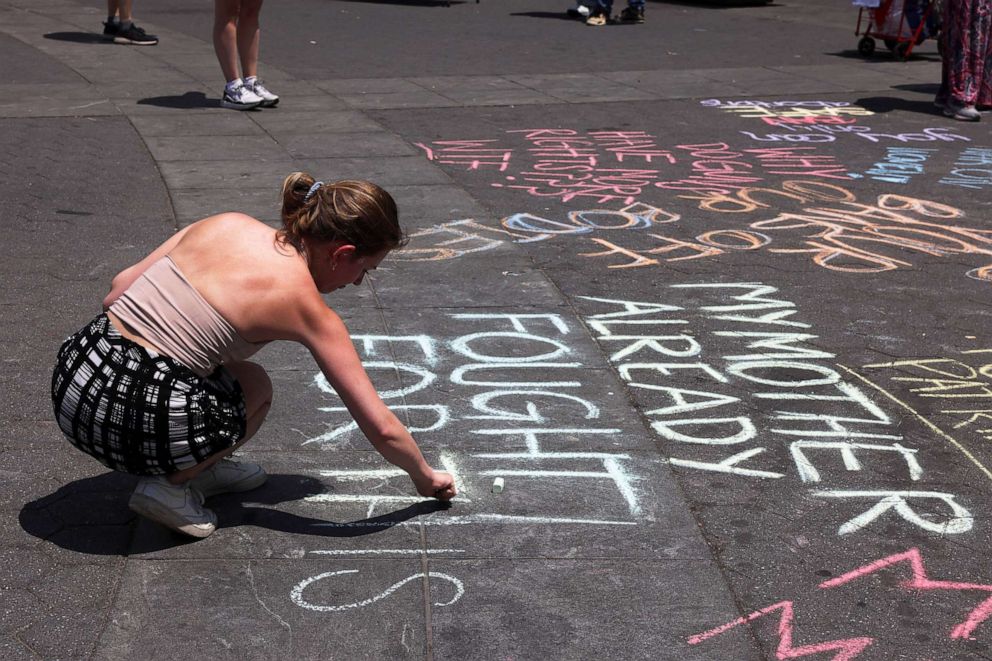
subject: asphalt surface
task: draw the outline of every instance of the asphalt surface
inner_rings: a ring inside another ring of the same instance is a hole
[[[286,1],[263,9],[262,76],[283,99],[277,109],[239,114],[219,108],[220,76],[210,42],[211,3],[137,3],[137,22],[163,41],[150,48],[114,46],[99,39],[102,8],[65,0],[0,0],[0,191],[3,361],[0,418],[0,659],[699,659],[992,659],[992,569],[989,564],[992,364],[988,298],[992,260],[992,116],[972,125],[947,119],[931,104],[941,69],[932,39],[902,63],[880,44],[871,60],[857,55],[857,9],[831,0],[786,1],[757,6],[648,2],[646,24],[587,28],[550,2]],[[298,168],[324,178],[369,178],[393,192],[412,241],[361,287],[332,297],[385,400],[409,423],[430,461],[457,474],[461,494],[449,509],[418,498],[408,480],[371,450],[301,347],[275,344],[257,356],[273,377],[277,397],[265,427],[242,455],[265,466],[271,480],[255,492],[214,498],[221,525],[212,537],[193,543],[132,515],[125,505],[135,479],[107,471],[64,441],[52,419],[47,385],[60,341],[95,315],[111,278],[176,230],[206,215],[235,208],[275,224],[281,177]]]

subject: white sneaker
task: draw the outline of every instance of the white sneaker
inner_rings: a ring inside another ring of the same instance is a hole
[[[943,115],[962,121],[974,121],[976,122],[981,120],[981,113],[972,105],[965,105],[957,102],[949,98],[944,107]]]
[[[273,107],[277,105],[279,101],[279,97],[266,88],[259,79],[256,79],[250,83],[245,82],[245,85],[249,90],[262,99],[261,107]]]
[[[129,500],[129,507],[132,511],[172,529],[193,537],[204,538],[213,533],[216,528],[217,518],[214,512],[202,506],[202,500],[199,494],[190,488],[189,483],[182,485],[172,485],[166,478],[157,476],[141,478]]]
[[[267,479],[267,474],[259,465],[248,462],[239,462],[227,459],[222,459],[212,467],[201,473],[189,482],[190,487],[205,499],[221,493],[240,492],[251,490],[263,485]]]
[[[243,83],[231,88],[226,87],[221,102],[221,106],[225,108],[240,110],[248,110],[258,107],[263,104],[264,99],[253,92]]]

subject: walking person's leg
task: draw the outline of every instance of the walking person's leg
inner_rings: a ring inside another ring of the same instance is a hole
[[[240,4],[240,0],[215,0],[214,22],[213,29],[213,43],[216,55],[226,82],[230,82],[240,78],[238,67],[237,28],[238,13]]]
[[[612,10],[612,4],[613,0],[596,0],[596,6],[591,14],[586,20],[586,25],[595,26],[601,26],[606,24],[610,18]]]
[[[132,23],[132,7],[133,5],[132,0],[116,0],[119,22],[123,25]]]
[[[619,20],[625,23],[643,23],[645,19],[644,17],[645,11],[645,0],[628,0],[628,6],[620,13]]]
[[[132,0],[108,0],[108,14],[112,16],[116,15],[118,20],[114,22],[116,30],[110,35],[105,27],[105,36],[112,36],[114,42],[119,44],[140,45],[156,45],[159,41],[157,36],[148,34],[141,28],[134,24],[132,14]],[[112,19],[108,19],[109,24]]]
[[[237,43],[241,66],[246,87],[258,96],[263,99],[262,107],[272,107],[278,103],[279,97],[267,89],[258,78],[258,64],[260,45],[260,14],[263,0],[241,0],[237,24]]]
[[[977,75],[976,86],[977,90],[975,102],[976,108],[981,111],[987,111],[992,109],[992,0],[982,0],[983,4],[982,15],[982,23],[978,28],[979,40],[976,46],[976,63]]]
[[[259,53],[260,29],[260,23],[259,18],[263,0],[240,0],[236,26],[236,35],[237,49],[242,71],[245,78],[257,76],[257,69]]]
[[[104,23],[104,27],[103,34],[105,38],[112,41],[118,32],[120,24],[120,20],[118,15],[120,11],[120,4],[121,0],[107,0],[107,9],[108,15],[107,19]]]
[[[239,61],[244,59],[239,53],[239,33],[242,28],[239,24],[242,4],[241,0],[215,0],[214,6],[213,42],[216,55],[226,82],[221,104],[225,108],[246,110],[258,107],[263,100],[245,86],[239,71]],[[257,62],[257,47],[255,57]]]
[[[944,13],[944,22],[942,28],[942,82],[936,98],[937,103],[943,105],[945,115],[963,121],[978,121],[981,115],[974,107],[976,94],[974,74],[974,43],[976,26],[975,4],[981,0],[945,0]]]

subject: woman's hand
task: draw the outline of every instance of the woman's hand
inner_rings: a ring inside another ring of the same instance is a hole
[[[436,498],[443,501],[451,500],[457,493],[453,477],[450,473],[432,470],[425,480],[419,481],[415,481],[415,485],[419,494],[422,496]]]

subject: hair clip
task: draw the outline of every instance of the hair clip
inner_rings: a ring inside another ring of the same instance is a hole
[[[305,194],[304,202],[307,202],[310,198],[320,187],[324,185],[324,181],[316,181],[310,188],[306,195]]]

